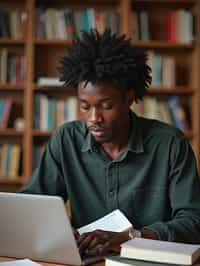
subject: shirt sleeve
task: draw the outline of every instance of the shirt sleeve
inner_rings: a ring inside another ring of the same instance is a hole
[[[21,193],[36,194],[42,194],[55,195],[60,196],[66,201],[68,197],[65,184],[64,179],[62,172],[61,161],[61,156],[60,151],[61,153],[61,135],[58,129],[51,138],[47,144],[39,165],[39,167],[35,170],[33,174],[30,178],[28,183],[20,190]]]
[[[174,140],[170,156],[170,161],[169,184],[169,196],[172,210],[171,215],[171,220],[164,222],[159,221],[149,226],[144,227],[155,232],[156,232],[160,240],[193,243],[200,243],[200,181],[197,170],[195,158],[191,147],[186,137],[183,136]]]

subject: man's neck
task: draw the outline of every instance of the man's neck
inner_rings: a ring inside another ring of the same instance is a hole
[[[116,139],[111,142],[107,143],[103,143],[102,146],[104,150],[108,153],[111,158],[114,159],[116,158],[127,149],[130,132],[131,131],[130,120],[129,121],[125,127],[122,127],[128,129],[126,130],[120,130],[119,134],[117,139]]]

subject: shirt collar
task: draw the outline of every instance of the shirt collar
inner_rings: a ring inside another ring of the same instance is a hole
[[[144,148],[142,134],[142,129],[139,122],[139,118],[132,112],[130,112],[131,122],[131,132],[128,143],[127,151],[135,152],[136,153],[140,153],[144,152]],[[87,129],[86,131],[86,136],[81,149],[82,152],[86,152],[90,150],[93,151],[97,150],[96,149],[95,141],[91,134]]]
[[[86,132],[86,136],[81,149],[82,152],[86,152],[90,150],[93,151],[95,150],[95,146],[94,142],[95,142],[90,132],[87,130]]]

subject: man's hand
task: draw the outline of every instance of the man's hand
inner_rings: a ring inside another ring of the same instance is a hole
[[[82,234],[78,239],[77,242],[81,253],[96,254],[101,255],[111,251],[119,252],[120,250],[120,244],[128,240],[129,238],[128,233],[127,231],[121,232],[113,232],[100,230],[96,230],[94,231]]]
[[[77,242],[80,236],[79,232],[77,230],[73,228],[73,233],[76,240]]]

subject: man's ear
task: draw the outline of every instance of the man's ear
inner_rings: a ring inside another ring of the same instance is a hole
[[[129,89],[127,92],[127,98],[128,106],[131,106],[135,100],[135,95],[134,91]]]

